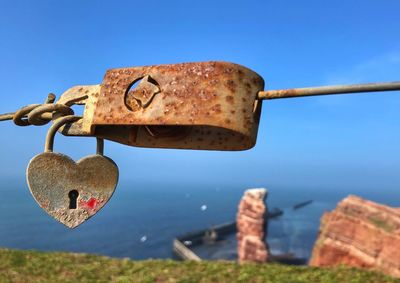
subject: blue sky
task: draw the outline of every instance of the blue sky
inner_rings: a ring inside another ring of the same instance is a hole
[[[254,70],[264,77],[268,89],[347,83],[400,80],[399,1],[310,1],[202,1],[0,1],[0,95],[2,100],[0,112],[9,112],[27,104],[42,102],[49,91],[58,94],[75,85],[100,83],[107,68],[197,61],[222,60],[242,64]],[[268,101],[264,105],[258,141],[254,149],[242,152],[221,152],[133,148],[106,141],[106,154],[119,164],[122,181],[142,182],[150,181],[171,184],[178,182],[202,184],[239,184],[245,187],[266,186],[317,187],[376,190],[392,190],[400,186],[400,92],[379,94],[363,94]],[[47,127],[17,127],[10,123],[1,123],[1,163],[0,179],[24,177],[26,166],[31,157],[42,151]],[[95,152],[95,141],[90,138],[65,138],[60,135],[56,137],[55,150],[64,152],[76,159]]]

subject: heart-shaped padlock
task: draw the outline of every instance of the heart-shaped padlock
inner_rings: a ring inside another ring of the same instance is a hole
[[[68,227],[73,228],[81,224],[95,214],[109,201],[115,190],[118,180],[118,167],[110,158],[103,156],[103,139],[97,139],[97,154],[85,157],[76,162],[69,157],[63,154],[53,152],[53,146],[55,134],[59,128],[68,122],[76,121],[81,118],[76,116],[66,116],[57,119],[49,130],[46,139],[45,152],[37,155],[30,161],[26,172],[28,185],[33,196],[42,209],[57,220]]]

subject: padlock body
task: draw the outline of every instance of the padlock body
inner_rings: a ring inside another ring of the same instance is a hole
[[[89,91],[89,98],[86,103],[84,116],[81,129],[76,134],[82,134],[82,129],[88,134],[129,145],[144,147],[195,149],[220,150],[243,150],[255,146],[261,109],[261,101],[257,100],[257,95],[264,87],[264,81],[258,74],[245,67],[236,64],[224,62],[198,62],[178,64],[112,69],[107,71],[102,84],[98,87],[93,86],[89,89],[81,89],[83,95]],[[74,135],[74,127],[62,133],[69,135]]]
[[[81,224],[100,210],[108,201],[115,190],[118,180],[118,167],[112,160],[104,156],[98,154],[85,157],[76,162],[69,157],[63,154],[50,152],[45,152],[34,157],[29,163],[26,174],[29,187],[34,198],[40,206],[51,216],[68,227],[73,228]]]

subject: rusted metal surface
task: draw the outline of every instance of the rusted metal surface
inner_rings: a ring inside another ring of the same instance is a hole
[[[102,155],[103,149],[102,140],[98,140],[97,154],[85,157],[76,162],[69,157],[63,154],[53,152],[53,139],[58,127],[67,122],[72,122],[81,117],[67,116],[62,118],[57,119],[49,131],[48,138],[46,139],[45,152],[34,157],[30,162],[27,169],[27,179],[30,190],[34,198],[40,206],[43,209],[54,218],[68,227],[73,228],[81,224],[99,211],[108,201],[115,190],[118,180],[118,167],[112,160]]]
[[[77,105],[84,105],[84,114],[82,118],[78,121],[67,125],[61,128],[61,132],[65,135],[72,136],[93,136],[94,132],[93,118],[94,116],[95,102],[99,96],[101,85],[87,85],[85,86],[76,86],[71,88],[64,92],[60,98],[57,102],[57,104],[64,104],[68,106]]]
[[[201,62],[194,63],[113,69],[107,71],[102,84],[98,86],[82,86],[83,90],[91,87],[97,91],[88,91],[88,101],[86,106],[81,129],[77,126],[74,130],[64,129],[62,134],[71,135],[91,135],[133,146],[167,148],[200,149],[231,150],[242,150],[250,148],[255,145],[261,108],[261,102],[256,102],[257,93],[264,88],[264,81],[258,74],[240,65],[223,62]],[[75,99],[76,89],[68,91],[69,100]],[[65,104],[65,93],[60,99]]]
[[[315,87],[299,88],[279,90],[275,90],[261,91],[258,95],[258,99],[271,99],[290,98],[308,96],[328,95],[333,94],[357,93],[364,92],[374,92],[391,91],[400,90],[400,82],[386,82],[384,83],[355,84],[351,85],[339,85],[329,86]]]

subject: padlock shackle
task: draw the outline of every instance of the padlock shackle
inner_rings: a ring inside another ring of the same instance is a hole
[[[44,152],[53,152],[54,142],[55,135],[59,128],[68,123],[69,122],[74,122],[80,119],[81,119],[81,117],[73,115],[69,115],[67,116],[61,117],[55,120],[51,127],[49,129],[46,136]]]
[[[100,138],[96,138],[96,143],[97,141],[96,148],[96,154],[103,155],[104,151],[104,139]]]
[[[69,116],[64,116],[56,119],[52,125],[49,129],[46,136],[44,152],[53,152],[54,142],[55,135],[60,128],[65,124],[75,122],[81,119],[83,117],[72,115],[67,115]],[[100,138],[96,138],[97,144],[96,153],[100,155],[103,155],[104,149],[104,140]]]
[[[337,85],[329,86],[298,88],[278,90],[259,91],[257,99],[271,99],[290,98],[310,96],[328,95],[367,92],[395,91],[400,90],[400,81],[396,81],[394,82],[371,83],[363,84]]]

